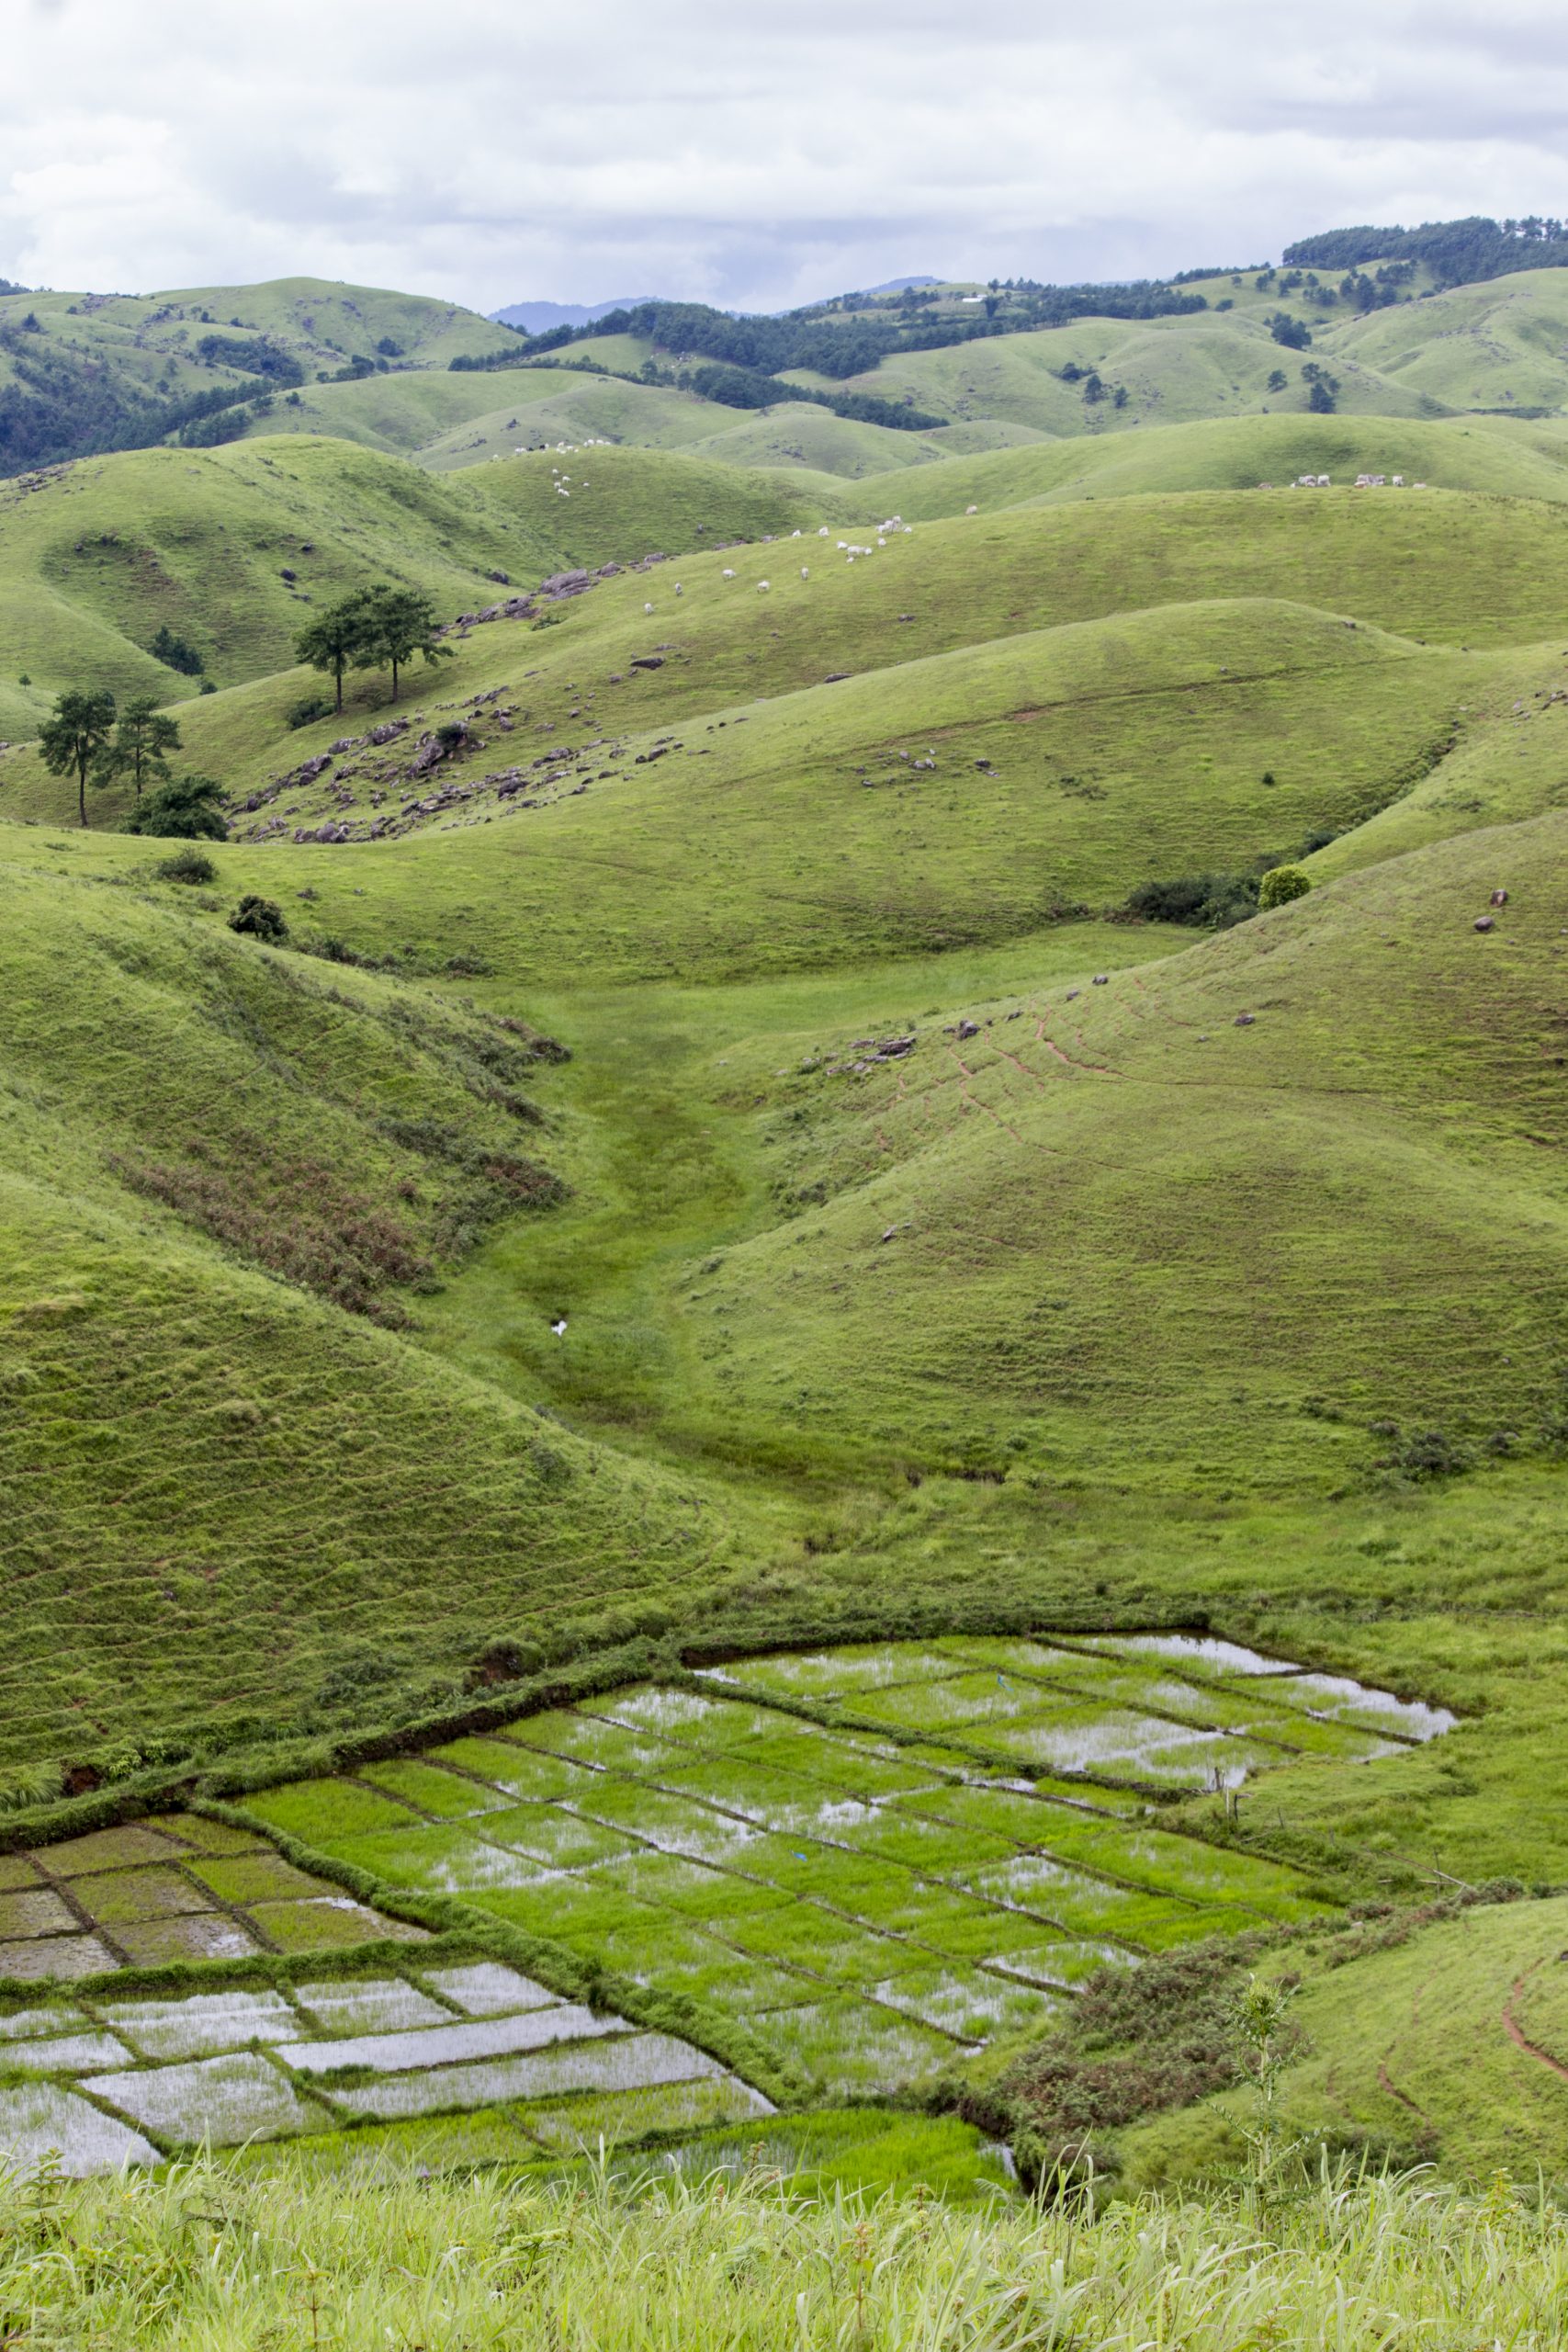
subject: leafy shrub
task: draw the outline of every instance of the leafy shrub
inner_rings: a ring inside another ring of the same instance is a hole
[[[192,846],[187,846],[158,863],[154,870],[159,878],[167,881],[196,886],[209,885],[217,879],[217,869],[207,854]]]
[[[1259,885],[1256,876],[1245,873],[1195,876],[1146,882],[1131,892],[1124,910],[1134,919],[1212,929],[1228,928],[1257,912]]]
[[[1307,894],[1312,887],[1311,881],[1299,866],[1282,865],[1274,868],[1264,875],[1258,888],[1258,906],[1260,912],[1290,903]]]
[[[1402,1437],[1378,1463],[1377,1467],[1393,1470],[1407,1479],[1422,1483],[1458,1475],[1470,1467],[1469,1457],[1441,1429],[1435,1429]]]
[[[325,717],[333,716],[333,704],[323,696],[310,696],[300,699],[289,707],[285,715],[286,726],[291,729],[297,729]]]
[[[281,910],[275,902],[256,894],[245,894],[229,921],[229,928],[235,933],[254,936],[271,944],[280,943],[288,938],[288,926]]]

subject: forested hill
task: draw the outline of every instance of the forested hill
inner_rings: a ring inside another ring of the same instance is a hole
[[[1205,334],[1239,331],[1297,347],[1365,316],[1514,274],[1568,266],[1568,237],[1560,220],[1534,217],[1329,230],[1288,246],[1280,263],[1202,265],[1163,277],[1115,283],[915,281],[830,299],[782,315],[738,315],[700,303],[644,300],[529,333],[521,322],[554,307],[522,304],[489,319],[455,303],[306,278],[144,296],[33,292],[0,278],[0,477],[110,451],[165,445],[208,446],[280,429],[339,432],[412,455],[496,406],[466,375],[511,374],[493,424],[469,436],[479,455],[508,454],[514,437],[517,371],[547,364],[681,393],[697,413],[661,414],[652,439],[684,443],[732,426],[728,412],[805,403],[850,424],[918,435],[974,417],[956,414],[918,380],[887,379],[943,350],[981,355],[999,338],[1029,337],[1050,366],[1046,338],[1095,322]],[[1215,345],[1209,385],[1158,386],[1159,421],[1221,413],[1238,371]],[[1359,403],[1396,415],[1409,409],[1407,393],[1362,373]],[[1091,379],[1087,399],[1099,400],[1100,359],[1069,354],[1053,366],[1059,381]],[[648,440],[629,419],[587,426],[593,438]],[[1492,403],[1444,390],[1427,414]],[[1105,398],[1132,424],[1137,417],[1107,378]],[[1542,412],[1540,390],[1498,395]],[[435,463],[470,462],[466,451],[440,451]],[[1545,347],[1551,326],[1526,339]],[[1431,343],[1445,331],[1434,313]],[[385,400],[371,379],[389,379]]]

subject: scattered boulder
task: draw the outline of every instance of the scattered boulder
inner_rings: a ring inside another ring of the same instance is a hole
[[[1506,905],[1508,899],[1508,891],[1505,888],[1499,888],[1493,891],[1491,895],[1490,903],[1494,908],[1500,908]]]
[[[1235,1017],[1234,1025],[1240,1026],[1255,1025],[1256,1016],[1250,1012],[1242,1012]]]
[[[1495,918],[1490,915],[1484,915],[1476,919],[1473,928],[1479,933],[1491,933],[1495,927]]]

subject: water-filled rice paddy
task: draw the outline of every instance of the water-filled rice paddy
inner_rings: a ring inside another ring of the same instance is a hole
[[[35,2163],[51,2148],[76,2173],[156,2161],[158,2155],[206,2143],[220,2147],[319,2133],[364,2119],[389,2121],[489,2107],[516,2156],[558,2153],[680,2124],[687,2109],[705,2126],[773,2113],[771,2104],[705,2052],[671,2035],[637,2031],[619,2015],[592,2012],[499,1962],[480,1962],[416,1973],[196,1993],[167,1999],[65,1996],[0,2018],[0,2165]],[[685,2092],[669,2101],[669,2123],[660,2121],[657,2094]]]
[[[302,1863],[355,1865],[385,1889],[449,1895],[484,1915],[600,1972],[696,2001],[753,2038],[752,2070],[809,2097],[870,2097],[951,2075],[996,2042],[1039,2031],[1093,1973],[1211,1935],[1309,1917],[1324,1905],[1292,1869],[1161,1826],[1156,1797],[1172,1790],[1227,1789],[1287,1758],[1365,1762],[1438,1736],[1452,1721],[1440,1710],[1208,1637],[1162,1634],[1078,1641],[956,1639],[761,1657],[531,1715],[411,1757],[265,1792],[246,1800],[254,1828],[189,1814],[137,1822],[0,1859],[0,2160],[28,2162],[57,2148],[67,2171],[145,2162],[188,2145],[444,2130],[464,2114],[519,2154],[744,2121],[773,2111],[761,2093],[694,2041],[562,1996],[498,1959],[419,1960],[428,1931],[378,1910],[279,1851],[266,1832],[288,1833]],[[165,1997],[113,1983],[115,1971],[182,1962],[188,1977]],[[246,1983],[235,1968],[192,1990],[189,1963],[265,1955],[273,1981]],[[406,1939],[407,1961],[330,1961],[334,1947]]]
[[[77,1980],[124,1966],[245,1958],[255,1953],[329,1950],[377,1938],[418,1940],[423,1930],[370,1911],[328,1882],[290,1866],[265,1838],[192,1814],[117,1826],[0,1859],[0,1977],[32,1982]]]
[[[1367,1760],[1431,1738],[1451,1721],[1438,1711],[1205,1637],[1158,1635],[1077,1641],[956,1639],[754,1658],[707,1671],[700,1688],[648,1686],[527,1717],[403,1762],[265,1793],[250,1801],[255,1817],[391,1884],[451,1895],[637,1982],[713,2004],[743,2019],[776,2064],[818,2093],[887,2090],[952,2072],[998,2037],[1040,2028],[1091,1972],[1220,1932],[1301,1919],[1321,1907],[1298,1872],[1158,1826],[1147,1800],[1169,1789],[1227,1789],[1287,1758]],[[395,2087],[377,2090],[375,2114],[412,2113]]]

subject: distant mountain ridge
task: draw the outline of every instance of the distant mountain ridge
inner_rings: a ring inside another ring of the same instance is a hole
[[[516,302],[488,314],[492,322],[515,327],[534,335],[561,325],[580,328],[592,324],[616,310],[658,297],[620,298],[588,306],[542,300]]]

